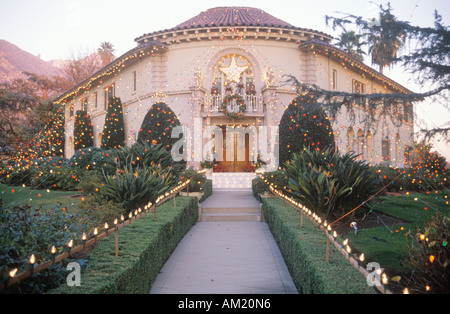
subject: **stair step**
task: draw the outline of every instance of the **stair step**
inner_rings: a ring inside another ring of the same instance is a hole
[[[213,190],[227,191],[246,190],[246,191],[251,190],[252,186],[252,180],[256,177],[256,173],[240,172],[226,172],[222,173],[212,173],[210,176],[213,182]]]
[[[240,207],[230,208],[222,208],[216,207],[218,208],[213,207],[203,208],[202,206],[202,213],[204,214],[208,213],[212,214],[225,213],[260,213],[260,208],[256,207],[246,207],[238,208]]]
[[[261,215],[258,213],[203,213],[201,219],[201,221],[261,221]]]

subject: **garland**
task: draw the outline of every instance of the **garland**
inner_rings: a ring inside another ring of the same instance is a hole
[[[243,99],[240,95],[236,94],[235,94],[230,95],[225,97],[221,107],[221,111],[227,116],[233,119],[235,119],[242,115],[242,113],[246,111],[246,105]],[[236,100],[236,101],[239,106],[239,111],[237,112],[229,112],[228,110],[228,106],[233,99]]]

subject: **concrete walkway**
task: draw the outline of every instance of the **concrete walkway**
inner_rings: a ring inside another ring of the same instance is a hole
[[[251,221],[221,221],[205,222],[201,221],[195,224],[190,231],[186,234],[162,269],[151,289],[150,294],[288,294],[297,293],[296,289],[276,243],[266,223]],[[208,200],[209,203],[223,198],[223,194],[213,193]],[[229,205],[234,198],[233,192],[229,192]]]

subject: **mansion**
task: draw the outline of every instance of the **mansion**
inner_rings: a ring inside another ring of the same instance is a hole
[[[73,135],[75,111],[85,109],[90,116],[94,130],[94,145],[100,147],[108,100],[110,96],[120,97],[123,105],[126,145],[136,142],[143,120],[150,108],[157,102],[163,102],[171,108],[182,125],[192,129],[200,120],[202,130],[215,125],[223,134],[223,152],[219,162],[226,172],[240,172],[255,159],[251,136],[237,137],[226,137],[231,127],[274,127],[278,125],[287,107],[297,95],[296,88],[283,83],[286,75],[291,75],[300,82],[317,86],[323,89],[357,93],[412,93],[407,89],[331,44],[333,37],[321,32],[291,25],[259,9],[244,7],[219,7],[210,9],[172,28],[141,35],[135,39],[136,46],[90,77],[58,97],[55,101],[65,106],[65,155],[68,159],[74,154]],[[405,154],[408,147],[413,145],[413,116],[411,108],[405,107],[400,117],[400,124],[384,118],[369,126],[364,123],[366,112],[360,109],[354,119],[350,119],[344,107],[331,121],[337,148],[342,152],[352,151],[360,154],[362,159],[374,164],[384,163],[400,167],[405,165]],[[193,161],[191,166],[198,166],[198,161]],[[190,140],[195,141],[194,135]]]

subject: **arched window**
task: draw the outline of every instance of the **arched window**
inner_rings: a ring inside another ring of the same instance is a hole
[[[255,94],[254,75],[252,64],[243,56],[236,54],[229,54],[222,57],[215,66],[213,74],[213,79],[211,91],[211,95],[229,95],[234,94],[247,95],[251,95]]]
[[[382,147],[382,161],[388,162],[391,160],[390,149],[390,141],[387,137],[383,139],[381,143]]]
[[[373,162],[373,156],[374,142],[372,133],[369,130],[366,135],[365,156],[366,160],[370,162]]]
[[[356,153],[360,156],[358,158],[361,160],[363,160],[367,157],[365,156],[364,155],[364,147],[365,141],[364,134],[362,130],[363,129],[358,129],[357,136],[357,141],[356,146],[357,144],[357,149]]]
[[[395,152],[395,161],[397,164],[401,162],[402,161],[401,154],[400,137],[399,133],[397,133],[395,137],[395,144],[394,142],[395,148],[394,146]]]
[[[347,131],[347,151],[350,152],[354,152],[354,135],[353,128],[351,127],[349,127]]]

